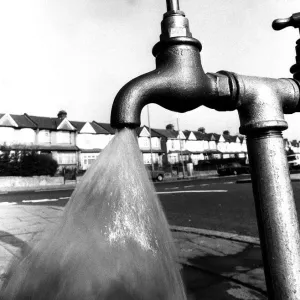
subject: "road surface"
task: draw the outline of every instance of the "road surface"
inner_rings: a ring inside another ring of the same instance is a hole
[[[258,237],[254,203],[252,192],[252,187],[250,183],[236,184],[236,177],[227,177],[220,179],[183,181],[155,184],[156,190],[169,222],[172,225],[193,227],[228,232]],[[30,205],[52,205],[63,206],[68,202],[73,190],[55,190],[53,191],[19,192],[0,195],[0,210],[2,205],[16,205],[19,203]],[[293,182],[296,204],[299,209],[300,206],[300,182]]]

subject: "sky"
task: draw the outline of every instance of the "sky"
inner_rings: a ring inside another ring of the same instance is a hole
[[[55,117],[60,109],[67,110],[69,120],[109,122],[111,107],[115,96],[122,86],[130,80],[155,68],[155,60],[151,53],[153,47],[159,40],[161,19],[166,10],[166,2],[161,0],[0,0],[0,94],[1,104],[0,113],[24,114]],[[201,60],[205,72],[216,72],[220,70],[232,71],[240,74],[275,78],[290,77],[289,68],[295,63],[295,43],[299,36],[299,31],[291,27],[280,31],[274,31],[271,26],[273,19],[288,17],[300,10],[299,0],[180,0],[180,7],[189,19],[191,32],[202,43]],[[218,112],[204,107],[200,107],[190,112],[178,115],[180,129],[196,130],[200,127],[205,127],[207,132],[221,133],[225,130],[229,130],[231,134],[238,134],[239,121],[237,112]],[[164,128],[167,124],[173,123],[177,129],[176,114],[151,103],[150,107],[151,127]],[[300,140],[298,113],[286,117],[290,128],[283,133],[286,138]],[[149,124],[145,107],[142,113],[142,124]]]

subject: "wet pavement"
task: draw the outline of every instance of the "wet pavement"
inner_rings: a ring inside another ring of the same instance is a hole
[[[213,299],[223,300],[232,299],[245,299],[250,300],[267,299],[262,264],[261,254],[258,239],[239,235],[205,230],[172,226],[171,229],[178,252],[178,262],[181,266],[181,270],[189,300],[202,299],[200,300]],[[31,204],[17,205],[2,204],[0,218],[0,258],[0,284],[5,277],[5,271],[11,259],[20,256],[25,247],[30,247],[40,238],[42,233],[49,230],[59,222],[64,208],[56,206],[29,205]]]

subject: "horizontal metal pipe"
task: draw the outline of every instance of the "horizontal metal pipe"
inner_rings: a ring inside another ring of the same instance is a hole
[[[254,197],[264,265],[269,300],[300,300],[300,246],[299,227],[293,194],[288,166],[285,152],[283,139],[280,131],[266,131],[247,136],[247,143],[249,159],[252,170],[252,181]]]

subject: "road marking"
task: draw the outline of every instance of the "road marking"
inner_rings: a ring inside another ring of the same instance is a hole
[[[216,193],[226,192],[229,190],[187,190],[183,191],[171,191],[161,192],[157,192],[157,194],[171,194],[188,193],[211,193],[215,192]]]
[[[49,188],[47,188],[35,190],[33,191],[36,193],[44,192],[53,191],[53,188],[52,190],[50,185]],[[65,191],[74,190],[74,187],[71,187],[69,188],[55,189],[55,191]]]
[[[199,184],[201,185],[197,185],[200,186],[208,186],[210,184]]]
[[[184,188],[190,187],[194,187],[196,185],[186,185],[188,186],[184,186]]]
[[[0,205],[15,205],[18,203],[14,202],[1,202]]]
[[[23,203],[30,203],[45,202],[54,202],[60,200],[58,199],[39,199],[35,200],[22,200]]]
[[[175,187],[171,188],[165,188],[165,190],[168,190],[179,189],[179,187]]]
[[[44,199],[28,200],[22,200],[23,203],[31,203],[46,202],[54,202],[56,201],[69,199],[71,197],[59,197],[61,198],[53,199]]]

